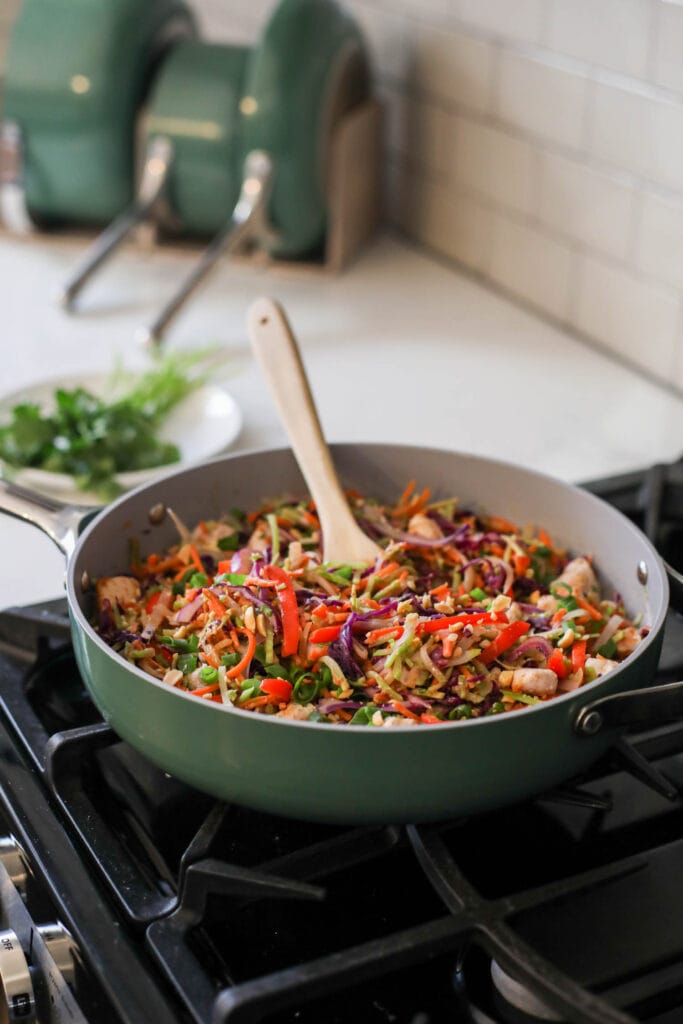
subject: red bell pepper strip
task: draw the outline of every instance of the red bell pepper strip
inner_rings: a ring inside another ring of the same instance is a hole
[[[145,613],[149,615],[159,600],[161,596],[161,591],[157,591],[151,595],[146,603],[145,608]]]
[[[574,673],[584,668],[586,657],[586,651],[587,641],[584,639],[575,642],[572,647],[571,653],[572,669]]]
[[[341,625],[335,625],[331,626],[321,627],[311,631],[308,638],[310,643],[328,643],[336,639],[341,631],[342,627]]]
[[[392,627],[384,627],[373,630],[367,633],[365,637],[365,643],[368,645],[372,645],[378,640],[384,638],[388,639],[389,636],[398,637],[403,631],[402,627],[398,626]]]
[[[282,613],[283,637],[281,652],[284,657],[295,654],[298,649],[300,628],[296,595],[290,577],[280,566],[268,565],[263,568],[263,576],[278,583],[277,592]]]
[[[476,613],[463,613],[450,616],[446,616],[422,622],[418,624],[416,632],[420,635],[432,633],[447,628],[452,624],[460,622],[464,624],[485,623],[485,624],[502,623],[507,622],[507,616],[501,612],[478,612]]]
[[[562,651],[558,648],[553,651],[553,653],[547,662],[547,668],[552,670],[558,677],[558,679],[563,679],[570,673]]]
[[[477,659],[484,664],[488,664],[506,650],[518,639],[530,629],[530,623],[523,621],[517,621],[505,627],[491,643],[482,652]]]
[[[291,682],[279,677],[264,679],[260,684],[260,688],[264,693],[276,698],[278,701],[290,701],[293,688]]]

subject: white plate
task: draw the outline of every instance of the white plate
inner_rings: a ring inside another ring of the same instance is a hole
[[[238,436],[242,426],[241,410],[230,394],[217,385],[206,384],[192,392],[169,412],[157,434],[162,441],[176,444],[180,452],[180,461],[164,466],[117,474],[115,480],[125,491],[166,473],[215,456],[230,446]],[[72,390],[80,386],[98,396],[106,396],[110,400],[116,396],[112,391],[110,375],[84,375],[56,379],[26,386],[0,398],[0,423],[4,425],[10,421],[12,408],[22,402],[36,403],[47,412],[54,410],[54,394],[57,389]],[[19,470],[8,466],[8,471],[15,482],[30,489],[73,503],[99,505],[103,501],[96,494],[80,490],[70,475],[29,468]],[[122,393],[130,388],[130,376],[123,380]]]

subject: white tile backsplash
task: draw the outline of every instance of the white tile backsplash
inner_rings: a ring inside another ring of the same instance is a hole
[[[614,351],[655,375],[665,382],[670,384],[674,363],[674,351],[680,308],[680,301],[675,295],[659,286],[639,279],[629,272],[587,255],[580,266],[577,324],[579,328]]]
[[[381,92],[385,110],[385,138],[391,155],[400,154],[409,164],[422,166],[437,175],[444,175],[448,157],[448,143],[451,133],[450,121],[455,117],[440,108],[410,97],[399,91],[389,87]]]
[[[536,151],[529,143],[489,125],[479,123],[463,118],[458,118],[455,130],[451,132],[449,140],[451,148],[449,166],[451,180],[458,186],[482,198],[522,212],[530,211],[533,203],[535,181]]]
[[[644,271],[661,280],[669,282],[675,287],[683,288],[683,199],[672,200],[649,192],[643,193],[638,242],[638,264]]]
[[[426,26],[419,26],[415,35],[411,80],[416,90],[436,99],[477,111],[489,110],[492,102],[492,73],[495,48],[489,41],[471,37],[464,34]]]
[[[470,25],[504,39],[510,39],[535,42],[540,41],[543,25],[545,0],[454,0],[453,5],[454,13]]]
[[[421,245],[499,287],[683,391],[683,0],[346,0],[367,38],[379,95],[385,103],[386,218]],[[197,12],[204,38],[241,42],[255,41],[278,0],[188,0]],[[0,0],[0,79],[8,29],[22,0]]]
[[[656,12],[656,29],[653,79],[659,85],[678,91],[683,91],[683,6],[676,3],[658,2]]]
[[[622,168],[646,179],[679,190],[683,187],[683,101],[600,83],[597,85],[592,130],[591,147],[596,156],[616,167]]]
[[[499,212],[494,219],[491,264],[491,277],[501,286],[546,313],[563,322],[568,318],[576,253],[572,248],[530,225],[510,218]]]
[[[633,184],[626,184],[605,173],[586,166],[579,161],[546,152],[541,157],[538,199],[538,215],[545,225],[588,246],[619,258],[626,258],[633,233],[638,192]]]
[[[583,141],[588,85],[586,78],[553,65],[543,60],[532,58],[514,51],[503,51],[500,56],[498,80],[497,113],[508,124],[573,149],[580,148]]]
[[[576,57],[600,66],[636,76],[644,76],[647,70],[649,46],[649,33],[652,16],[651,0],[550,0],[547,37],[547,43],[550,48]]]

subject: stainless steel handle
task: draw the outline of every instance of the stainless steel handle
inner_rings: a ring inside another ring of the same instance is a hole
[[[137,197],[134,203],[110,224],[95,240],[87,250],[81,262],[57,296],[59,302],[65,309],[72,311],[78,296],[87,282],[107,259],[113,254],[135,227],[154,214],[164,194],[172,159],[172,143],[166,136],[157,136],[149,142],[146,152],[143,170]]]
[[[9,481],[0,479],[0,513],[5,513],[36,526],[49,536],[68,558],[72,554],[76,544],[81,524],[86,515],[93,513],[91,508],[67,505],[21,487]]]
[[[23,137],[21,129],[15,122],[7,121],[0,125],[0,219],[10,231],[20,234],[29,234],[37,229],[28,209],[25,195]]]
[[[581,736],[593,736],[606,729],[665,724],[683,716],[683,681],[671,683],[612,694],[595,700],[584,705],[577,714],[574,724],[574,731]]]
[[[224,230],[215,237],[199,259],[182,285],[164,307],[151,326],[139,329],[135,337],[143,344],[152,347],[160,345],[166,330],[191,295],[215,266],[221,256],[237,249],[248,241],[257,238],[262,241],[274,235],[267,223],[266,206],[272,185],[273,163],[267,152],[256,150],[248,154],[244,166],[244,175],[240,195],[229,221]]]

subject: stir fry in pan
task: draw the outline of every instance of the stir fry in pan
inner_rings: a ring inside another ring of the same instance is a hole
[[[258,714],[343,725],[389,727],[437,724],[506,713],[548,701],[605,674],[633,651],[648,630],[628,618],[618,595],[601,594],[590,551],[570,557],[543,529],[519,526],[500,517],[460,509],[457,500],[431,501],[429,491],[417,492],[412,482],[392,507],[350,492],[349,499],[360,525],[382,545],[382,554],[372,566],[323,563],[320,525],[310,502],[284,499],[247,514],[237,510],[218,521],[202,521],[190,529],[175,518],[180,541],[168,551],[141,559],[134,555],[129,574],[97,580],[97,630],[126,659],[169,686],[184,690],[201,699],[227,704]]]

